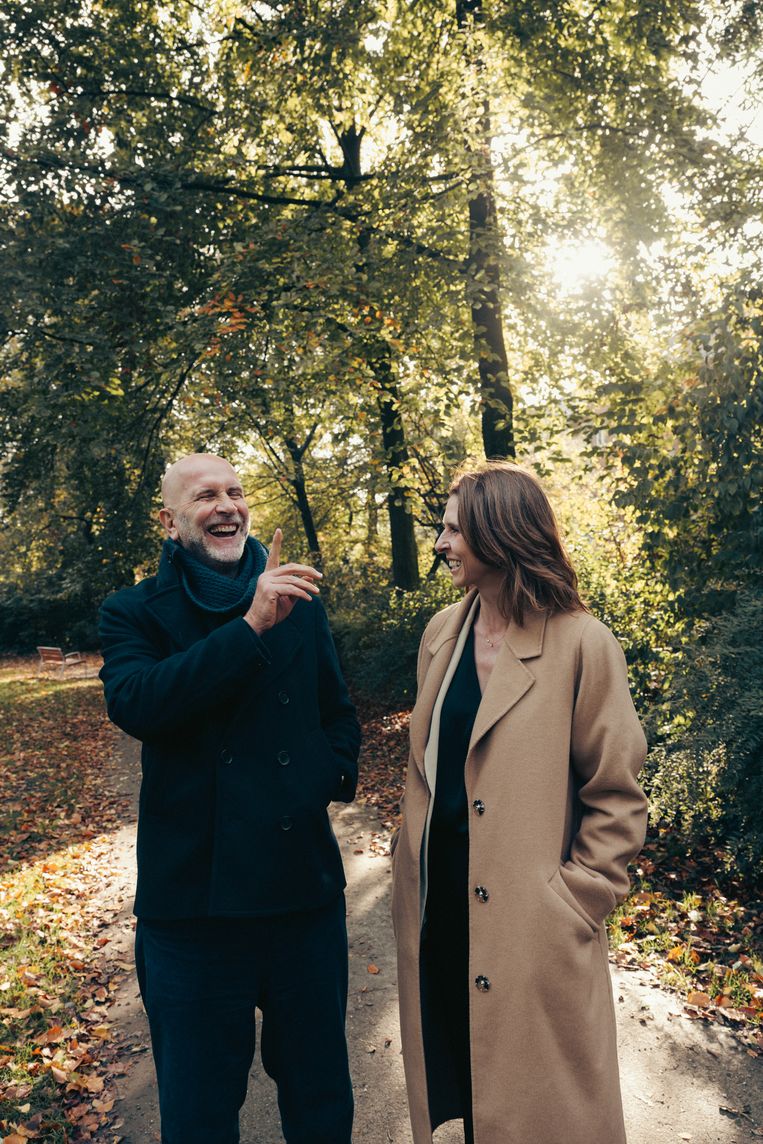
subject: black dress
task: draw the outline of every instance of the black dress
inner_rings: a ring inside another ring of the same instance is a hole
[[[446,1121],[464,1117],[468,1141],[471,1128],[471,1087],[469,1047],[468,812],[464,773],[469,741],[481,696],[474,658],[474,635],[471,629],[441,709],[436,785],[429,838],[427,895],[421,941],[420,976],[423,1032],[430,1114],[433,1128]]]

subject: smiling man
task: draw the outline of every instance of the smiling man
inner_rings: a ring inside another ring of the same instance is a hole
[[[210,454],[191,454],[171,465],[163,479],[160,519],[167,533],[157,574],[108,598],[101,611],[103,681],[110,718],[143,744],[138,839],[136,966],[150,1027],[157,1074],[164,1144],[238,1144],[238,1119],[255,1050],[255,1006],[263,1010],[262,1062],[277,1084],[284,1138],[291,1144],[350,1144],[353,1106],[344,1027],[347,992],[347,955],[342,862],[326,811],[331,800],[352,801],[356,787],[359,728],[341,673],[323,608],[317,598],[321,573],[306,564],[280,563],[281,531],[277,528],[269,553],[249,532],[249,513],[241,483],[228,461]]]
[[[249,512],[238,477],[227,461],[211,455],[194,454],[182,458],[168,469],[162,484],[163,507],[159,515],[162,523],[172,539],[196,559],[229,577],[237,577],[249,530]]]

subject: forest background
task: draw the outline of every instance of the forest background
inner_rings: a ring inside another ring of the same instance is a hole
[[[0,14],[0,251],[0,649],[24,651],[41,642],[96,647],[96,609],[106,593],[154,570],[158,554],[157,489],[165,464],[187,450],[211,450],[229,457],[244,474],[256,531],[266,542],[280,524],[288,557],[313,560],[326,571],[327,603],[349,677],[358,691],[395,705],[411,702],[416,649],[424,623],[453,593],[432,551],[449,477],[465,458],[513,456],[545,478],[590,607],[622,640],[651,747],[647,773],[654,825],[754,886],[763,866],[763,705],[761,497],[763,133],[754,127],[763,85],[763,13],[757,0],[280,0],[10,0]]]

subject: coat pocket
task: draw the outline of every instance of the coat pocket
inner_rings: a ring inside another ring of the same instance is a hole
[[[323,806],[326,807],[339,797],[345,774],[341,759],[336,755],[323,729],[319,728],[308,737],[306,754],[309,771],[309,781],[316,792]]]
[[[549,887],[578,917],[585,924],[592,935],[598,934],[600,927],[589,915],[577,900],[565,882],[559,869],[556,869],[546,883]]]

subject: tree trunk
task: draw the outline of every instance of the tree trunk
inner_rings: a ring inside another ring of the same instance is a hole
[[[481,90],[484,67],[478,43],[466,42],[466,57],[479,91],[472,129],[466,131],[466,149],[470,166],[469,197],[469,252],[467,274],[467,294],[470,304],[480,383],[483,446],[486,458],[515,457],[513,425],[513,397],[509,380],[508,363],[502,327],[500,259],[501,255],[501,239],[497,221],[494,171],[491,153],[492,132],[490,103],[487,93]],[[457,23],[466,39],[483,23],[482,0],[456,0]]]
[[[373,345],[373,354],[369,363],[379,390],[378,403],[382,433],[382,442],[389,488],[387,499],[392,555],[392,582],[394,587],[406,590],[416,589],[420,582],[413,512],[413,492],[403,475],[410,459],[400,409],[400,396],[393,372],[390,346],[381,338]],[[359,131],[353,126],[337,135],[344,156],[343,177],[349,190],[356,187],[361,175],[360,149],[364,131]],[[362,229],[357,238],[359,257],[357,268],[359,276],[365,273],[370,236],[368,231]],[[367,300],[362,290],[360,305],[364,305]]]
[[[409,458],[400,412],[397,388],[391,376],[391,366],[387,363],[390,376],[382,386],[378,401],[382,431],[382,439],[390,488],[387,499],[392,551],[392,580],[395,587],[406,590],[415,589],[419,584],[418,552],[415,535],[411,491],[401,476],[401,471]],[[378,381],[385,368],[377,361],[375,375]]]
[[[320,544],[308,495],[303,460],[305,446],[300,447],[294,438],[286,437],[285,442],[292,461],[293,471],[288,480],[292,487],[305,534],[309,553],[309,559],[319,570],[323,570],[323,559]]]

